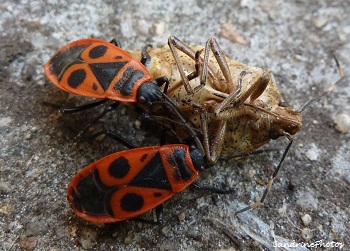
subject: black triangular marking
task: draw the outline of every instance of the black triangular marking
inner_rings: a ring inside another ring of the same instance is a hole
[[[143,187],[156,188],[171,190],[171,187],[162,163],[159,153],[157,153],[143,168],[131,181],[129,184],[131,185]]]
[[[128,62],[112,62],[110,63],[101,63],[89,64],[90,67],[99,82],[104,90],[105,91],[107,90],[111,82],[121,69]]]

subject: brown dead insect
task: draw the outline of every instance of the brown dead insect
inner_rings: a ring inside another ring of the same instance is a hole
[[[293,142],[293,135],[302,128],[302,118],[301,114],[308,106],[334,89],[336,85],[343,84],[349,81],[350,77],[344,75],[336,59],[341,78],[318,97],[312,99],[299,110],[295,110],[284,105],[284,101],[272,73],[268,70],[249,66],[238,62],[225,56],[214,38],[208,40],[205,46],[189,46],[175,37],[171,36],[168,41],[168,45],[160,48],[145,48],[142,53],[134,51],[127,51],[136,59],[146,55],[151,56],[151,62],[147,67],[154,78],[161,76],[167,76],[169,80],[169,88],[166,93],[189,120],[203,135],[203,142],[205,153],[209,162],[214,165],[220,156],[245,155],[250,153],[274,139],[284,136],[290,141],[278,165],[267,184],[264,194],[259,201],[236,212],[240,213],[258,206],[263,203],[282,164]]]
[[[152,59],[148,69],[153,77],[162,76],[167,76],[169,80],[169,88],[166,95],[171,98],[182,112],[203,134],[203,143],[207,157],[210,163],[214,164],[220,156],[243,155],[254,151],[271,140],[284,136],[289,138],[301,129],[302,119],[300,112],[284,106],[284,101],[279,91],[272,73],[268,70],[249,66],[238,62],[225,56],[214,38],[208,40],[205,47],[199,46],[190,46],[174,37],[169,37],[169,46],[158,48],[148,48],[146,51]],[[128,51],[135,58],[141,58],[140,52]],[[200,57],[204,51],[204,58]]]

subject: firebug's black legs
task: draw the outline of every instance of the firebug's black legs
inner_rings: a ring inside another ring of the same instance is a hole
[[[66,114],[78,112],[92,108],[102,104],[108,101],[110,99],[105,99],[101,100],[98,100],[98,101],[83,105],[82,106],[68,107],[60,109],[60,112],[63,112],[61,113]]]
[[[167,93],[169,85],[169,81],[167,77],[165,76],[161,76],[163,77],[160,77],[156,79],[155,80],[158,86],[160,87],[164,85],[165,84],[163,91],[164,94],[168,94]]]
[[[152,45],[148,44],[142,49],[141,54],[141,58],[140,62],[146,67],[148,68],[149,64],[150,66],[151,60],[152,60],[150,55],[147,53],[147,49],[152,47]],[[166,94],[168,89],[169,83],[169,81],[167,77],[165,76],[163,76],[156,79],[155,80],[158,86],[160,87],[164,85],[165,84],[164,90],[163,93]]]
[[[161,204],[155,208],[156,211],[157,223],[160,224],[163,222],[163,204]]]
[[[115,110],[120,104],[120,102],[115,102],[113,103],[107,107],[108,108],[104,110],[94,119],[80,131],[76,137],[77,138],[81,136],[84,132],[88,130],[89,127],[98,121],[109,112]]]
[[[87,104],[81,106],[69,107],[60,109],[60,112],[64,114],[68,114],[83,111],[92,108],[107,102],[110,99],[105,99],[101,100],[98,100],[98,101]],[[82,129],[80,131],[75,138],[77,138],[81,136],[88,128],[99,120],[109,112],[116,109],[120,104],[120,102],[116,101],[115,102],[111,104],[98,116],[94,119],[87,125]]]
[[[140,217],[133,218],[129,219],[135,221],[139,222],[151,224],[156,225],[162,224],[163,222],[163,204],[159,204],[155,209],[156,215],[156,221],[148,220],[149,219],[144,219]]]
[[[130,149],[136,148],[136,146],[134,145],[128,140],[119,134],[116,133],[110,130],[104,130],[97,132],[91,135],[92,140],[93,139],[101,135],[104,135],[109,137],[117,141],[125,146]]]
[[[141,52],[141,58],[140,62],[146,67],[148,67],[151,61],[151,57],[150,56],[147,52],[147,49],[153,46],[149,44],[148,44],[145,46],[144,47]]]
[[[122,48],[120,41],[115,38],[114,38],[109,42],[112,44],[120,48]]]

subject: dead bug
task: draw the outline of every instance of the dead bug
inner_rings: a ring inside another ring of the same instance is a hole
[[[214,164],[221,155],[244,155],[252,152],[271,140],[284,136],[288,138],[289,142],[277,167],[270,179],[263,195],[259,201],[236,212],[239,213],[254,208],[263,203],[293,142],[293,135],[302,128],[302,118],[301,113],[312,103],[324,96],[335,88],[335,86],[349,81],[349,76],[344,76],[337,60],[335,59],[341,78],[318,97],[312,99],[299,110],[295,110],[284,105],[284,101],[272,73],[268,70],[242,64],[225,56],[214,38],[208,40],[205,47],[197,46],[190,46],[172,36],[168,41],[168,45],[160,48],[148,48],[147,52],[152,59],[149,68],[151,75],[155,78],[162,75],[168,76],[170,82],[167,94],[177,105],[180,109],[203,134],[203,143],[208,160]],[[133,57],[138,58],[139,52],[128,51]],[[200,56],[204,51],[204,58]]]
[[[160,48],[148,48],[147,52],[152,59],[148,67],[151,74],[154,78],[158,76],[167,76],[169,80],[169,86],[167,94],[176,104],[184,114],[203,134],[203,143],[208,160],[214,164],[221,155],[237,155],[250,153],[268,142],[272,139],[276,139],[282,136],[290,137],[300,130],[302,123],[301,113],[284,105],[284,101],[271,72],[260,68],[249,66],[238,62],[225,56],[214,38],[208,40],[205,47],[188,45],[174,37],[170,37],[168,42],[169,46],[164,46]],[[128,51],[134,58],[139,58],[141,54],[133,51]],[[204,59],[200,54],[204,51]]]

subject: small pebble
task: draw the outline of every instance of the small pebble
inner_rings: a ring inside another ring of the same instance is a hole
[[[178,220],[180,221],[184,221],[186,217],[185,213],[183,212],[182,212],[178,214]]]
[[[8,194],[11,190],[7,183],[6,183],[2,181],[0,181],[0,193],[4,194]]]
[[[133,232],[131,231],[129,231],[126,238],[124,239],[124,243],[128,245],[132,244],[134,237]]]
[[[13,211],[13,207],[10,203],[6,203],[0,206],[0,215],[10,215]]]
[[[30,237],[21,241],[20,242],[20,247],[24,250],[29,251],[34,250],[37,244],[37,237]]]
[[[79,234],[79,236],[78,240],[81,245],[84,249],[90,249],[95,246],[97,242],[96,243],[97,237],[97,232],[89,228],[83,228]]]
[[[141,121],[139,120],[135,120],[134,124],[136,129],[138,129],[139,130],[141,126]]]
[[[146,20],[142,19],[140,20],[138,20],[136,27],[137,31],[140,35],[144,35],[145,36],[149,34],[150,25],[149,24]]]
[[[304,214],[301,218],[304,225],[304,226],[308,226],[311,222],[312,219],[310,215],[308,214]]]
[[[308,241],[312,239],[313,235],[311,229],[307,228],[303,228],[305,229],[302,229],[301,233],[302,237],[305,241]]]
[[[318,18],[314,20],[314,24],[317,28],[321,28],[325,26],[328,22],[328,19],[322,17],[318,17]]]
[[[334,116],[333,121],[335,124],[335,129],[341,133],[345,133],[343,134],[349,133],[350,129],[350,118],[349,114],[348,114],[344,112],[340,112]]]
[[[159,22],[155,22],[150,29],[151,34],[153,34],[153,36],[160,37],[164,34],[165,28],[165,22],[163,21],[157,21]]]
[[[312,161],[314,161],[318,159],[321,153],[321,150],[318,148],[317,147],[314,143],[312,143],[310,149],[307,150],[306,153],[305,153],[308,158]]]

